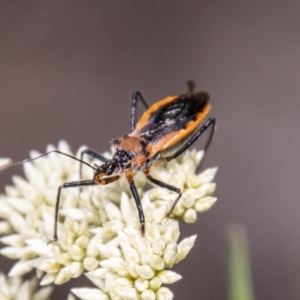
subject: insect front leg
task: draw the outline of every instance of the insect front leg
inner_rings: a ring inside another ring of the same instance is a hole
[[[163,160],[167,162],[172,160],[176,158],[190,147],[210,126],[212,126],[212,129],[208,140],[205,146],[204,150],[207,151],[208,147],[209,147],[212,140],[215,129],[216,123],[216,119],[212,117],[211,117],[202,125],[196,133],[196,134],[191,137],[186,144],[185,144],[173,154],[167,157],[164,157]]]
[[[145,232],[145,221],[143,209],[141,203],[140,198],[137,191],[136,187],[131,174],[130,175],[126,175],[130,188],[132,194],[135,201],[138,212],[140,224],[141,226],[141,233],[144,238]]]
[[[88,155],[93,158],[105,163],[108,162],[108,159],[107,159],[102,155],[90,149],[84,149],[86,150],[82,150],[80,154],[80,160],[83,161],[83,157],[85,154]],[[79,179],[82,180],[82,168],[83,164],[81,163],[80,162],[79,175]]]
[[[97,185],[97,183],[92,180],[86,180],[84,181],[79,181],[69,182],[65,183],[60,186],[59,185],[57,196],[55,208],[54,225],[54,231],[53,240],[48,243],[48,244],[54,241],[56,241],[58,240],[57,233],[57,227],[58,215],[60,199],[61,191],[64,188],[77,187],[90,186]]]
[[[144,105],[147,110],[149,107],[147,103],[140,92],[139,91],[135,91],[132,93],[131,108],[131,126],[130,130],[132,131],[135,129],[136,123],[137,103],[139,99]]]
[[[172,212],[174,209],[176,205],[180,199],[182,195],[181,190],[178,188],[161,181],[158,180],[154,178],[149,174],[149,170],[145,170],[144,173],[149,181],[156,185],[160,187],[165,188],[174,192],[178,193],[178,195],[173,204],[167,215],[169,217]]]

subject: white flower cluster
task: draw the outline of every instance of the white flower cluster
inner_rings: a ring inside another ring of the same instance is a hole
[[[49,297],[52,292],[53,288],[51,287],[45,287],[38,290],[38,282],[37,278],[33,277],[33,278],[29,280],[23,281],[22,278],[17,276],[8,278],[2,273],[0,273],[0,300],[18,300],[22,299],[23,300],[50,300]]]
[[[146,237],[141,236],[139,221],[135,203],[129,190],[128,184],[124,178],[105,186],[95,186],[87,188],[70,188],[62,189],[58,223],[58,241],[46,245],[53,238],[54,224],[54,210],[58,186],[62,183],[78,180],[78,162],[59,154],[54,153],[24,165],[26,180],[18,176],[13,177],[14,186],[6,187],[6,195],[0,196],[1,210],[0,234],[4,235],[0,241],[8,246],[1,249],[1,253],[10,258],[18,260],[11,270],[9,276],[19,276],[35,268],[46,273],[41,282],[42,285],[53,283],[61,284],[86,272],[86,275],[98,288],[76,288],[71,291],[80,299],[113,299],[117,300],[136,299],[174,299],[170,290],[162,285],[172,283],[180,279],[180,275],[166,269],[183,260],[195,243],[196,235],[179,241],[179,218],[189,222],[195,222],[198,213],[207,210],[215,203],[216,198],[211,197],[216,185],[212,182],[217,168],[207,170],[198,175],[194,174],[200,162],[203,152],[187,151],[180,157],[164,165],[151,167],[151,174],[156,178],[180,188],[183,192],[182,197],[172,213],[172,218],[166,217],[177,195],[158,186],[145,190],[146,179],[142,172],[137,173],[134,178],[142,203],[146,221]],[[66,142],[60,142],[57,148],[61,151],[72,154]],[[84,178],[92,178],[93,172],[84,166]],[[32,152],[30,157],[36,157],[40,153]],[[47,152],[55,148],[48,146]]]

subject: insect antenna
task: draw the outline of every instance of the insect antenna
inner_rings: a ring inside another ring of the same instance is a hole
[[[60,151],[55,149],[40,155],[36,157],[30,159],[26,159],[21,161],[9,163],[0,167],[0,171],[4,170],[10,167],[23,164],[29,162],[33,161],[46,156],[52,153],[57,153],[66,156],[82,163],[83,164],[84,164],[95,170],[96,170],[96,168],[90,164],[72,155]]]

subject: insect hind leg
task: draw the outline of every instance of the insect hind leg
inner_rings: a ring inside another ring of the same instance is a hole
[[[164,158],[165,161],[167,162],[172,160],[176,158],[189,148],[211,125],[213,127],[210,134],[209,138],[204,148],[205,153],[208,149],[212,140],[215,130],[216,122],[216,118],[211,117],[206,121],[192,137],[188,140],[186,144],[185,144],[173,154]]]
[[[210,146],[211,143],[214,135],[216,124],[213,124],[210,128],[209,135],[204,147],[204,153],[205,155],[207,151]],[[205,158],[206,156],[204,155],[196,169],[196,173],[198,173],[202,166]]]
[[[133,131],[136,125],[136,121],[137,107],[137,103],[139,99],[142,102],[146,109],[150,108],[149,107],[149,106],[142,95],[139,91],[135,91],[132,93],[131,106],[131,126],[130,130]]]

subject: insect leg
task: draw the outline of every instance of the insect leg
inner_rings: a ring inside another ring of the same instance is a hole
[[[148,172],[144,172],[148,180],[154,184],[160,187],[165,188],[174,192],[178,193],[178,195],[173,204],[170,210],[167,215],[169,217],[176,205],[182,196],[181,191],[179,188],[175,187],[164,182],[158,180],[152,177]]]
[[[202,134],[204,132],[211,126],[212,126],[212,129],[208,140],[204,149],[206,152],[212,140],[216,124],[216,119],[212,117],[211,117],[204,123],[196,133],[195,135],[191,137],[187,143],[185,144],[173,154],[163,159],[167,162],[177,157],[189,148]]]
[[[208,149],[210,145],[214,135],[216,124],[216,120],[217,119],[213,118],[213,123],[210,130],[209,136],[204,147],[204,148],[205,153]],[[208,128],[210,125],[210,124],[206,127]]]
[[[149,106],[145,100],[142,95],[139,91],[135,91],[132,93],[131,108],[131,131],[133,131],[136,125],[136,116],[137,104],[138,100],[140,100],[148,110]]]
[[[57,196],[55,208],[54,227],[54,233],[53,240],[48,243],[48,244],[54,241],[57,241],[58,237],[57,236],[57,227],[58,215],[60,199],[61,191],[64,188],[77,187],[88,186],[97,185],[97,183],[92,180],[86,180],[84,181],[79,181],[67,182],[59,186]]]
[[[132,178],[132,176],[126,176],[130,187],[131,192],[135,201],[138,212],[140,224],[141,224],[141,233],[143,237],[145,234],[145,220],[143,210],[141,203],[140,198],[137,191],[136,187]]]
[[[216,122],[215,125],[214,123],[212,127],[211,125],[211,127],[208,138],[205,144],[204,149],[204,154],[206,153],[210,145],[213,138],[214,132],[215,132]],[[196,173],[198,173],[201,168],[201,167],[203,164],[203,162],[205,158],[205,155],[201,160],[199,164],[196,169]]]
[[[86,154],[92,157],[105,163],[109,160],[104,157],[104,156],[90,149],[86,149],[82,151],[81,150],[80,156],[80,160],[83,161],[83,157],[85,153]],[[82,163],[80,163],[79,174],[79,178],[81,181],[82,177]]]
[[[105,163],[106,162],[109,160],[107,159],[102,155],[98,153],[93,150],[89,149],[84,149],[86,150],[81,151],[81,155],[80,156],[81,160],[83,160],[83,155],[86,154]]]

